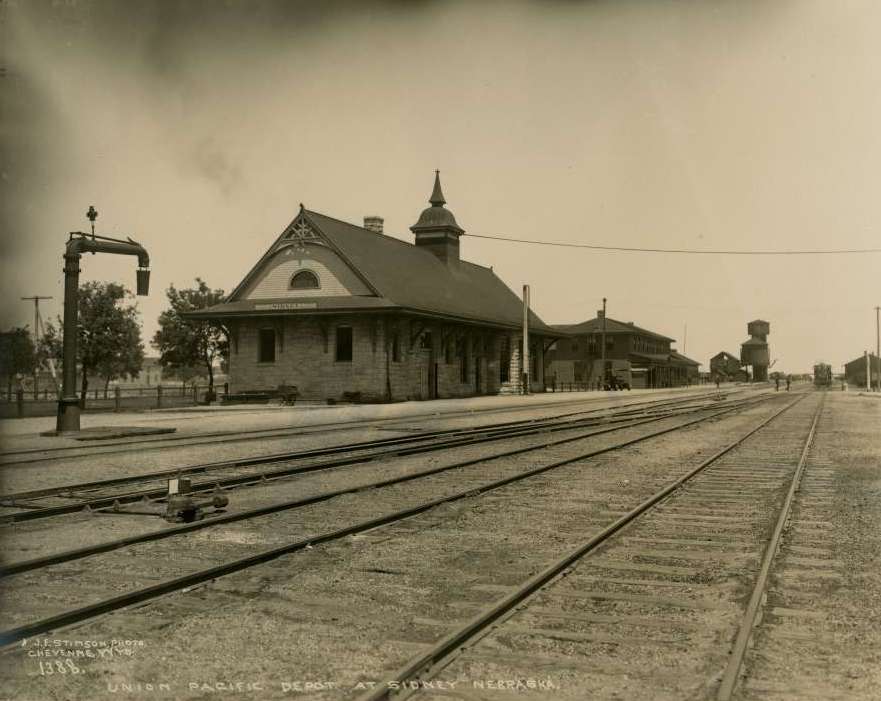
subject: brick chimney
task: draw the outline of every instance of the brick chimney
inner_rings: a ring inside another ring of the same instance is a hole
[[[383,232],[384,218],[377,216],[364,216],[364,228],[377,233],[382,234]]]

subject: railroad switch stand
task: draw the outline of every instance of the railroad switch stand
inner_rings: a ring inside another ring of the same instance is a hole
[[[175,478],[168,481],[168,494],[166,510],[164,516],[167,521],[174,522],[192,522],[204,517],[203,510],[211,507],[219,509],[227,506],[229,502],[228,497],[216,491],[210,498],[196,500],[191,492],[192,484],[190,478]]]

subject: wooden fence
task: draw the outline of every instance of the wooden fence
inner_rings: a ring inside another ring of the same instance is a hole
[[[208,385],[157,385],[153,386],[125,387],[115,386],[88,390],[85,400],[81,400],[81,406],[85,412],[119,412],[125,410],[137,410],[171,408],[197,405],[205,402],[209,389]],[[0,418],[36,416],[50,416],[56,413],[59,394],[53,389],[46,388],[38,391],[14,391],[10,393],[7,389],[0,390]],[[222,399],[228,391],[226,385],[215,386],[215,399]],[[81,397],[81,392],[77,392],[77,396]]]

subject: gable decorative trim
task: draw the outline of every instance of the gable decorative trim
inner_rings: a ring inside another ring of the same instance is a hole
[[[300,248],[305,248],[307,244],[315,244],[327,246],[330,245],[323,235],[314,228],[304,215],[300,214],[287,228],[282,235],[282,240],[288,243],[293,243]]]

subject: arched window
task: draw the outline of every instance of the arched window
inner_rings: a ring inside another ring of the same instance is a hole
[[[290,284],[290,289],[318,289],[320,285],[318,276],[313,272],[309,270],[301,270],[292,277]]]

